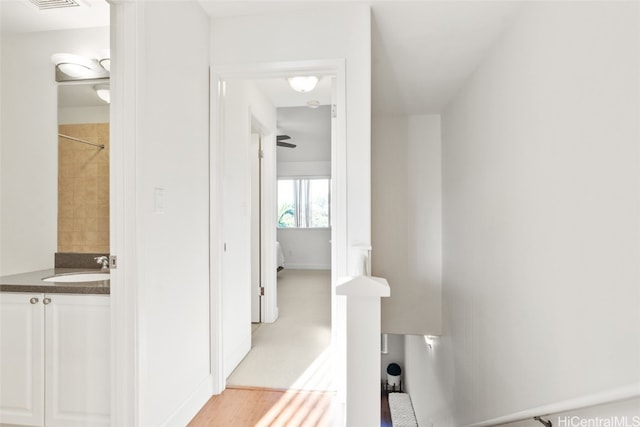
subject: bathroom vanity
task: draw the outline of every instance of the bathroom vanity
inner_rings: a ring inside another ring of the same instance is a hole
[[[53,269],[0,277],[0,426],[9,425],[59,427],[73,427],[110,426],[110,321],[109,280],[96,280],[84,282],[71,281],[57,282],[56,275],[70,273],[69,269]],[[49,281],[42,280],[53,276]],[[86,273],[81,279],[87,279]]]

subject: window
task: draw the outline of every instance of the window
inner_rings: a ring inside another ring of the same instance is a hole
[[[278,179],[278,228],[328,228],[330,224],[330,179]]]

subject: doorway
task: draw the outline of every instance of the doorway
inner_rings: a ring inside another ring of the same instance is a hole
[[[235,221],[233,206],[243,208],[243,201],[232,199],[239,194],[234,192],[233,183],[242,185],[242,167],[238,168],[232,163],[243,150],[235,143],[244,137],[237,135],[232,127],[237,127],[237,120],[231,126],[228,121],[237,114],[251,120],[251,114],[261,115],[260,107],[241,105],[234,93],[251,94],[253,90],[245,84],[250,80],[278,77],[286,82],[286,76],[301,73],[322,75],[332,82],[332,111],[340,111],[344,101],[344,61],[314,61],[306,63],[266,65],[228,69],[212,70],[212,80],[219,91],[213,96],[212,109],[212,137],[211,164],[214,171],[212,178],[212,279],[211,298],[212,310],[212,371],[214,375],[214,391],[221,392],[226,386],[226,378],[251,349],[251,343],[249,323],[251,309],[242,321],[241,308],[233,304],[237,301],[229,272],[236,276],[240,270],[231,268],[241,258],[236,254],[230,253],[231,246],[227,240],[232,237],[224,230],[232,230],[242,240],[243,231],[230,225],[226,220]],[[262,321],[272,323],[278,318],[277,294],[276,207],[276,168],[275,155],[277,136],[277,129],[266,124],[271,132],[261,138],[264,155],[262,166],[264,180],[262,184],[261,253],[263,277],[265,292],[262,305],[264,309]],[[331,184],[332,201],[331,208],[331,262],[336,257],[336,253],[346,253],[344,246],[346,232],[345,221],[346,204],[344,200],[346,184],[342,179],[332,179]],[[344,155],[346,130],[344,117],[337,114],[332,119],[333,126],[331,144],[331,176],[344,176],[345,159]],[[336,279],[334,271],[330,276],[331,302],[331,325],[344,325],[341,321],[336,322],[336,318],[342,317],[340,310],[336,310],[335,291]],[[331,333],[331,340],[338,356],[342,353],[343,345],[337,337],[344,336],[344,331],[334,327]],[[336,374],[344,379],[340,365],[336,365]],[[335,359],[338,364],[344,363],[344,358],[340,356]],[[252,299],[247,293],[246,305]],[[244,205],[245,210],[251,209],[248,205]],[[339,391],[342,384],[336,384]]]
[[[260,323],[260,299],[264,289],[260,284],[260,268],[262,261],[260,246],[261,181],[261,125],[254,115],[251,119],[251,133],[248,152],[251,165],[251,347],[248,353],[228,377],[227,384],[232,386],[333,391],[331,337],[331,230],[330,226],[331,140],[331,105],[290,105],[292,101],[285,98],[291,89],[284,87],[284,94],[277,93],[283,79],[265,79],[249,82],[256,85],[276,110],[277,133],[276,138],[276,222],[264,226],[276,230],[276,264],[271,260],[265,263],[267,273],[277,272],[275,288],[266,292],[276,292],[278,318],[272,322]],[[327,77],[327,81],[309,96],[319,104],[331,103],[332,78]]]

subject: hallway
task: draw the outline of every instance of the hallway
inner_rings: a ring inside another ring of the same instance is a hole
[[[284,390],[300,390],[333,391],[332,379],[331,326],[331,287],[329,270],[285,270],[278,273],[278,301],[279,317],[277,322],[260,324],[252,335],[252,349],[227,380],[228,386],[251,387],[259,387]]]

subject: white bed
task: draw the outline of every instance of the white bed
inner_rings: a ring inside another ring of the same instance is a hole
[[[277,262],[277,271],[284,269],[285,264],[285,260],[283,252],[281,246],[279,242],[276,242]]]

